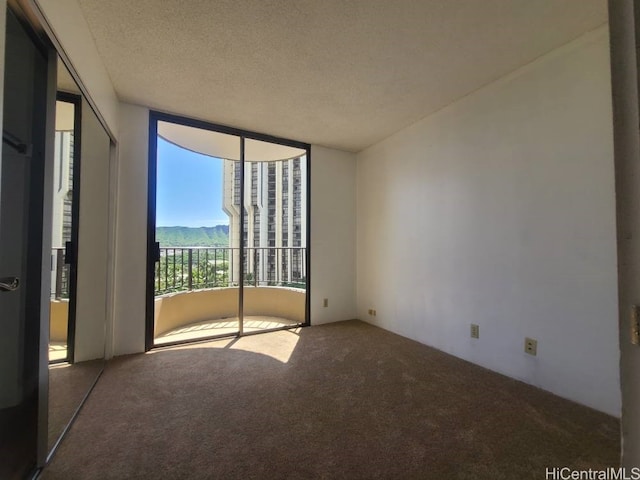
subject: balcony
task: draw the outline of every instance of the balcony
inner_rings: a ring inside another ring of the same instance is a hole
[[[154,337],[156,345],[234,333],[238,331],[239,282],[240,278],[240,249],[224,247],[163,247],[155,270]],[[306,289],[306,249],[299,247],[258,247],[245,249],[244,272],[243,332],[251,332],[305,323]],[[52,289],[50,302],[50,336],[49,353],[51,361],[66,359],[69,304],[69,268],[64,262],[64,249],[52,249]]]
[[[299,324],[305,322],[306,286],[306,249],[299,247],[254,247],[244,249],[245,258],[241,261],[239,248],[221,247],[196,247],[192,248],[164,247],[160,249],[160,261],[156,264],[155,277],[155,289],[154,340],[156,345],[234,333],[238,331],[238,317],[240,270],[244,275],[243,332],[249,332]]]

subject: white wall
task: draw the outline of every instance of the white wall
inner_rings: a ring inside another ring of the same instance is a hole
[[[357,302],[359,318],[583,404],[616,415],[620,415],[619,362],[617,316],[616,259],[611,97],[607,29],[600,28],[411,126],[357,155]],[[525,335],[539,340],[536,358],[522,352]],[[480,340],[470,339],[470,323],[480,324]],[[367,309],[376,308],[377,317],[368,316]]]
[[[311,155],[311,325],[356,318],[355,299],[355,263],[356,259],[355,240],[355,210],[356,204],[355,185],[356,163],[354,154],[312,145]],[[328,299],[328,307],[323,307],[324,298]]]
[[[148,145],[148,126],[149,112],[147,108],[122,103],[120,107],[119,123],[120,127],[119,146],[118,203],[116,235],[115,282],[114,302],[113,355],[120,355],[144,351],[146,267]]]

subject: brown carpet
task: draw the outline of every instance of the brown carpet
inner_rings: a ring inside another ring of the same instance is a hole
[[[545,467],[566,466],[582,469],[616,466],[619,461],[619,422],[611,417],[554,396],[420,344],[357,321],[300,329],[296,333],[285,331],[125,357],[111,361],[50,466],[44,470],[43,479],[376,479],[512,479],[545,478]]]
[[[48,450],[50,451],[71,419],[102,369],[104,364],[104,360],[94,360],[72,364],[58,364],[49,366],[49,407],[48,430]]]

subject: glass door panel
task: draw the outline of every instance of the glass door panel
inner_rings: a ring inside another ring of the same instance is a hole
[[[306,203],[307,199],[306,172],[306,150],[247,138],[245,144],[244,191],[244,236],[245,256],[243,265],[244,281],[243,332],[250,332],[273,329],[305,323],[306,305]]]
[[[74,181],[74,147],[76,135],[76,102],[57,100],[56,105],[56,124],[54,158],[54,182],[53,191],[51,275],[50,324],[49,362],[63,362],[71,359],[70,354],[69,329],[71,286],[73,280],[71,272],[74,250],[72,242],[73,221]]]
[[[159,250],[159,259],[155,267],[154,290],[154,345],[160,345],[239,333],[240,248],[240,137],[165,121],[158,121],[157,127],[155,239]]]

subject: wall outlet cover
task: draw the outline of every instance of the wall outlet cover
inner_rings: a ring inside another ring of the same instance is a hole
[[[526,337],[525,340],[524,345],[524,349],[525,353],[535,356],[537,355],[537,340]]]
[[[470,329],[470,334],[471,338],[479,339],[479,325],[475,324],[471,324]]]

